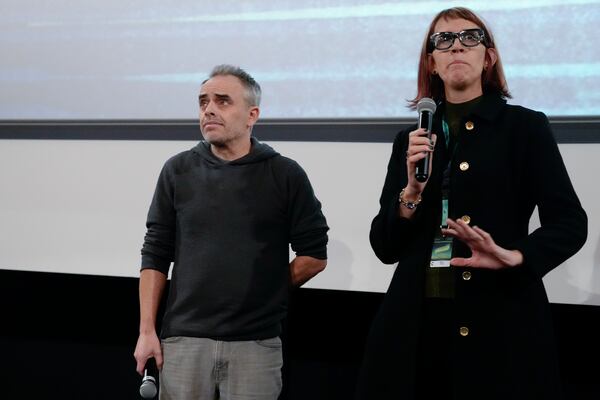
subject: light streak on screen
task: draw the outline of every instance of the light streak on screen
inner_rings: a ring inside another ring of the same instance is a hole
[[[392,118],[413,117],[404,100],[414,97],[419,49],[429,23],[437,12],[452,5],[464,5],[478,12],[489,24],[494,32],[515,103],[543,111],[552,116],[600,116],[600,46],[595,45],[600,19],[600,1],[533,0],[453,3],[445,1],[400,1],[394,2],[348,0],[300,1],[194,1],[166,2],[155,0],[85,2],[77,1],[3,1],[0,17],[0,119],[189,119],[197,116],[196,99],[199,85],[215,64],[230,63],[246,68],[262,84],[263,92],[262,118]]]

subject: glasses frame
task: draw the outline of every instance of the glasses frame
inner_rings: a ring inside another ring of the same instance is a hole
[[[471,48],[476,46],[482,43],[487,47],[486,42],[486,36],[484,30],[480,28],[474,28],[470,29],[466,29],[459,32],[437,32],[431,35],[429,41],[433,52],[434,49],[441,50],[441,51],[450,49],[454,44],[456,39],[458,38],[460,43],[465,47]],[[449,46],[444,48],[438,48],[435,44],[435,39],[442,35],[452,35],[452,40]],[[463,42],[463,38],[466,34],[473,32],[479,32],[480,40],[476,44],[472,45],[468,45]]]

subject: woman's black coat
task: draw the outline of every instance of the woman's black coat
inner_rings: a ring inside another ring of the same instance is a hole
[[[456,335],[454,339],[453,374],[455,399],[560,399],[560,379],[549,304],[541,278],[579,250],[585,242],[587,234],[587,218],[574,191],[545,114],[511,105],[496,95],[485,95],[472,113],[461,121],[461,131],[454,156],[451,161],[450,216],[455,219],[467,215],[475,225],[490,233],[498,246],[521,251],[525,261],[520,267],[498,270],[454,267],[456,286]],[[441,179],[449,158],[444,141],[441,121],[444,106],[440,105],[435,113],[432,131],[437,134],[431,175],[422,195],[422,202],[411,220],[398,217],[398,194],[407,183],[406,154],[409,129],[398,134],[395,140],[380,201],[380,211],[371,224],[370,242],[378,258],[386,264],[398,263],[386,295],[371,328],[357,390],[357,399],[412,399],[415,395],[416,355],[424,290],[424,270],[429,261],[433,238],[441,218]],[[542,227],[528,234],[529,219],[537,205]],[[467,257],[471,254],[467,246],[455,240],[454,256]],[[461,336],[458,329],[463,326],[469,328],[468,336]],[[470,280],[462,276],[465,271],[470,272]]]

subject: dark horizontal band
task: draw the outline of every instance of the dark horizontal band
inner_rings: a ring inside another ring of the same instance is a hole
[[[43,120],[35,121],[13,120],[0,121],[0,139],[112,140],[183,140],[198,141],[201,136],[197,120]],[[384,119],[355,120],[323,119],[289,120],[273,119],[260,121],[254,128],[254,136],[264,141],[344,142],[392,142],[398,131],[415,123],[412,119],[400,119],[396,120]],[[600,117],[553,117],[549,120],[558,143],[600,143]]]

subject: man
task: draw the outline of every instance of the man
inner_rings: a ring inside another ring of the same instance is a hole
[[[296,162],[277,153],[251,136],[251,131],[259,116],[260,86],[248,73],[237,67],[221,65],[214,68],[200,89],[200,127],[204,140],[193,148],[169,159],[162,169],[148,215],[140,278],[140,333],[134,355],[137,362],[137,371],[141,374],[148,359],[155,358],[160,373],[160,398],[164,400],[239,399],[276,400],[280,392],[282,359],[279,323],[285,317],[289,285],[301,285],[326,267],[327,224],[306,174]],[[160,341],[155,330],[157,311],[172,260],[174,264]],[[297,256],[289,263],[289,244]]]

